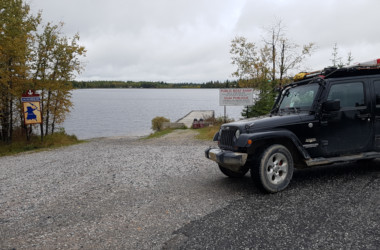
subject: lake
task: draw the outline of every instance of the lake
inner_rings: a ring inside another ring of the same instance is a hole
[[[74,134],[80,139],[86,139],[100,137],[125,136],[141,136],[151,134],[151,120],[157,116],[162,116],[168,118],[173,122],[183,117],[193,110],[214,110],[216,117],[224,115],[224,107],[219,105],[219,89],[80,89],[72,91],[72,100],[74,107],[62,125],[68,134]],[[239,106],[227,106],[227,116],[239,121],[243,107]]]

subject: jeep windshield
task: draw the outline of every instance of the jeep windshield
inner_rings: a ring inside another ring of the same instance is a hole
[[[281,99],[277,106],[277,113],[287,112],[310,111],[312,105],[319,88],[319,84],[307,84],[309,85],[304,85],[293,87],[286,88],[282,93],[280,97]]]

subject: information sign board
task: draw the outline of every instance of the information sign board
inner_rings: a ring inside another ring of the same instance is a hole
[[[227,88],[225,89],[220,89],[219,98],[219,105],[222,106],[242,106],[253,105],[253,89],[251,88]]]

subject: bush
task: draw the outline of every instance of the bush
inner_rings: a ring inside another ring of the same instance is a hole
[[[277,93],[278,94],[275,90],[276,82],[272,82],[269,84],[264,82],[260,84],[259,89],[259,93],[257,97],[255,98],[253,106],[249,106],[243,109],[243,111],[241,114],[244,118],[257,117],[264,115],[266,115],[270,112],[273,107],[276,97]]]
[[[234,119],[227,116],[228,117],[220,116],[218,117],[210,117],[205,119],[205,121],[206,123],[211,124],[215,126],[219,126],[225,123],[229,123],[234,121]]]
[[[163,123],[166,122],[170,122],[170,120],[164,117],[156,117],[152,119],[152,129],[155,131],[161,131],[163,128]]]

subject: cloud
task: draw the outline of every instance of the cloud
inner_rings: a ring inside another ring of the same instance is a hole
[[[86,69],[78,79],[105,80],[146,80],[157,81],[200,82],[231,79],[231,73],[235,70],[230,62],[229,48],[231,40],[237,35],[241,35],[256,43],[260,43],[265,35],[265,30],[281,19],[286,27],[286,36],[297,44],[316,43],[318,49],[310,60],[306,61],[304,67],[317,68],[329,65],[333,45],[337,42],[342,58],[350,51],[356,60],[366,61],[380,55],[380,33],[375,30],[377,12],[380,8],[380,1],[374,0],[355,1],[351,0],[311,0],[307,1],[295,0],[259,0],[255,1],[199,0],[188,1],[184,0],[149,0],[135,1],[111,0],[107,1],[95,0],[68,0],[62,1],[40,0],[30,0],[32,11],[43,10],[43,21],[65,21],[64,32],[70,37],[78,31],[81,37],[81,43],[87,48]]]

